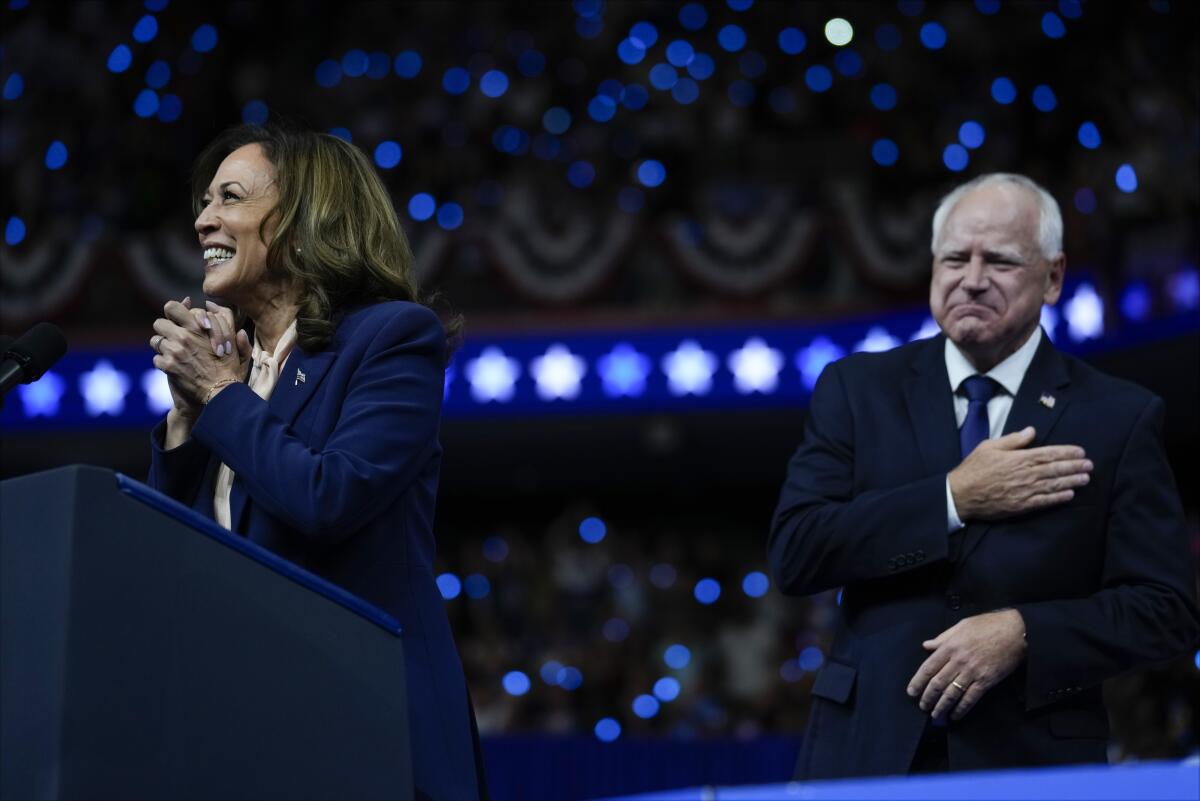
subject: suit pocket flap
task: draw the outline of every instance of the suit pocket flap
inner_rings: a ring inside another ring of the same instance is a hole
[[[835,662],[827,662],[817,675],[812,690],[813,695],[838,703],[846,703],[852,692],[858,672],[855,668]]]
[[[1055,737],[1064,738],[1107,738],[1109,733],[1109,725],[1106,712],[1101,708],[1095,709],[1066,709],[1058,710],[1052,713],[1049,720],[1050,731]]]

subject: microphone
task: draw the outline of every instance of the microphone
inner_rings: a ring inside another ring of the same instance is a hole
[[[30,383],[37,380],[67,352],[67,341],[58,327],[50,323],[43,322],[35,325],[19,338],[12,340],[6,337],[0,344],[3,348],[3,354],[0,358],[0,398],[19,383]]]

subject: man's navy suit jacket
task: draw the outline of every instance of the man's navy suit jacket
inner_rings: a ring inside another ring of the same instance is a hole
[[[988,692],[964,718],[947,726],[951,771],[1105,760],[1108,723],[1100,692],[1103,680],[1140,665],[1174,657],[1195,646],[1200,627],[1186,524],[1162,443],[1163,403],[1145,389],[1106,375],[1056,350],[1044,336],[1006,420],[1005,433],[1035,426],[1036,445],[1081,445],[1095,466],[1090,481],[1066,504],[989,523],[975,523],[948,535],[945,477],[962,459],[945,358],[943,335],[878,354],[856,354],[827,367],[815,388],[802,444],[791,461],[769,540],[769,558],[778,585],[785,593],[802,595],[842,587],[838,632],[825,665],[815,679],[809,725],[797,770],[801,779],[907,773],[928,718],[906,694],[906,685],[928,654],[920,645],[964,618],[1002,608],[1017,608],[1025,621],[1028,650],[1020,668]]]
[[[403,625],[414,780],[419,796],[470,800],[479,796],[465,678],[434,576],[433,520],[441,457],[438,435],[444,376],[445,338],[437,317],[423,306],[400,301],[367,306],[342,317],[330,346],[317,353],[294,348],[268,401],[264,402],[245,384],[232,385],[218,393],[199,415],[189,441],[169,451],[163,451],[164,422],[153,433],[150,485],[212,517],[216,470],[223,461],[236,473],[230,499],[232,530],[391,613]]]

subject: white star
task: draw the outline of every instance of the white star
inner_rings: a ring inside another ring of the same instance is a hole
[[[865,338],[854,346],[854,352],[880,352],[889,350],[901,344],[899,340],[892,336],[881,326],[873,326],[868,332]]]
[[[1103,334],[1104,326],[1104,309],[1102,300],[1090,284],[1084,283],[1079,286],[1071,299],[1067,302],[1064,310],[1070,336],[1075,341],[1097,338]]]
[[[515,390],[515,383],[521,372],[520,364],[516,360],[508,358],[499,347],[489,346],[483,350],[480,356],[467,363],[465,373],[471,385],[472,396],[481,403],[492,401],[507,402],[513,397]]]
[[[634,397],[642,394],[645,390],[646,380],[651,369],[650,359],[629,344],[623,342],[616,345],[611,352],[600,358],[597,365],[605,393],[611,397],[629,396]]]
[[[581,380],[588,370],[584,359],[575,355],[563,344],[556,343],[549,346],[545,354],[531,361],[531,372],[535,378],[537,394],[544,400],[573,399],[578,396],[581,388]]]
[[[58,375],[52,372],[47,372],[39,379],[31,384],[18,386],[19,395],[27,417],[32,418],[39,415],[46,417],[52,417],[58,413],[60,401],[67,383]]]
[[[830,363],[844,356],[845,351],[826,337],[818,336],[808,347],[799,351],[795,358],[795,363],[801,374],[803,383],[808,390],[812,391],[824,368]]]
[[[110,361],[101,359],[90,372],[83,373],[79,379],[79,385],[85,401],[86,410],[89,415],[95,417],[105,414],[118,416],[124,411],[125,397],[130,388],[130,380],[125,373],[115,370]]]
[[[916,341],[922,339],[932,338],[941,332],[939,325],[932,317],[928,317],[917,331],[912,336],[909,341]]]
[[[1052,342],[1054,341],[1056,330],[1060,320],[1059,314],[1057,310],[1051,306],[1047,305],[1042,306],[1040,318],[1040,325],[1045,331]]]
[[[667,354],[662,361],[662,368],[667,375],[669,389],[676,397],[688,394],[701,395],[708,393],[712,386],[712,376],[717,368],[717,359],[712,353],[704,350],[693,340],[689,339],[682,342],[676,350]]]
[[[145,394],[148,408],[153,412],[161,414],[170,411],[174,404],[169,387],[166,374],[157,369],[151,369],[143,373],[140,383]]]
[[[757,392],[768,394],[774,391],[778,384],[778,375],[784,364],[784,358],[781,352],[768,346],[762,338],[752,337],[746,341],[743,347],[732,352],[728,358],[727,364],[734,376],[735,387],[742,395]]]

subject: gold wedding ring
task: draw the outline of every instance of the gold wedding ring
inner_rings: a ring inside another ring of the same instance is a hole
[[[952,680],[951,685],[955,687],[961,691],[959,692],[965,692],[967,688],[962,684],[956,680]]]

